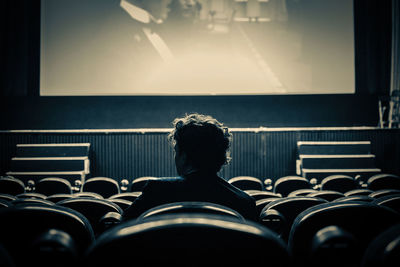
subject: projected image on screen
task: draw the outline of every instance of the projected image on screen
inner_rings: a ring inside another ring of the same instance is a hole
[[[64,1],[42,0],[41,25],[41,95],[255,95],[278,94],[326,94],[355,92],[353,7],[353,0],[322,1],[318,0],[72,0]]]

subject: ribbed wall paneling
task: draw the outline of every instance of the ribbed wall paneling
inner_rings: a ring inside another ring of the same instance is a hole
[[[280,177],[288,175],[294,175],[296,170],[296,147],[297,141],[357,141],[371,140],[372,144],[371,150],[376,156],[377,166],[387,172],[400,174],[400,129],[375,129],[373,130],[333,130],[263,131],[259,132],[251,131],[239,131],[233,132],[233,143],[231,149],[232,162],[221,170],[220,175],[227,179],[240,175],[248,175],[257,177],[261,179],[270,178],[274,180]],[[0,137],[0,175],[10,170],[10,160],[16,153],[16,144],[23,143],[91,143],[91,176],[105,176],[120,180],[125,178],[130,180],[142,176],[176,176],[173,150],[167,139],[167,133],[163,132],[147,133],[128,132],[124,133],[25,133],[1,132]]]

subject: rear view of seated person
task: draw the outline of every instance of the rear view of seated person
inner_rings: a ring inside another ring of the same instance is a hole
[[[174,120],[174,128],[168,137],[174,147],[175,153],[175,161],[177,172],[180,177],[150,180],[147,184],[140,195],[124,213],[124,220],[136,218],[149,209],[159,205],[173,202],[192,201],[203,201],[210,202],[226,206],[239,212],[245,219],[256,220],[257,218],[255,203],[254,199],[241,190],[233,186],[217,175],[223,165],[227,164],[230,160],[229,153],[229,149],[232,137],[227,128],[215,119],[210,116],[202,115],[194,113]]]

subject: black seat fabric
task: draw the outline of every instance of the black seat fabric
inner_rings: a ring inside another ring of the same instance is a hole
[[[180,202],[170,203],[158,206],[148,210],[141,215],[138,219],[142,219],[147,218],[153,216],[168,214],[197,213],[214,214],[221,215],[232,216],[239,219],[244,220],[243,216],[236,211],[228,207],[221,205],[213,203],[207,202],[200,202],[189,201],[185,202]]]
[[[13,259],[18,261],[16,266],[29,266],[29,258],[26,257],[31,244],[40,234],[50,229],[56,229],[68,233],[75,241],[77,252],[81,256],[94,240],[93,230],[88,220],[81,214],[68,208],[59,206],[47,206],[28,203],[29,204],[20,204],[4,209],[0,209],[0,243],[3,244],[10,253]],[[23,261],[28,259],[28,263]]]
[[[116,194],[108,198],[111,199],[122,199],[127,200],[132,202],[134,201],[140,196],[141,192],[126,192],[122,193]]]
[[[132,261],[139,262],[146,266],[255,266],[264,264],[267,258],[269,266],[288,266],[290,258],[285,243],[270,230],[255,223],[245,222],[231,216],[197,214],[164,215],[156,216],[143,220],[131,220],[117,226],[98,237],[96,244],[89,249],[86,261],[86,266],[132,266]]]
[[[374,191],[386,189],[395,189],[400,190],[400,177],[392,174],[388,174],[380,173],[382,174],[377,174],[370,177],[367,182],[368,189]]]
[[[246,193],[255,199],[255,201],[257,201],[263,199],[274,197],[283,197],[279,194],[278,194],[271,192],[267,191],[253,190],[247,190]]]
[[[131,183],[131,186],[130,191],[133,192],[141,192],[149,180],[154,180],[158,179],[157,177],[147,176],[142,176],[144,177],[139,177],[134,179]]]
[[[65,179],[61,178],[54,177],[50,177],[48,178],[44,178],[38,181],[35,186],[35,192],[40,193],[47,196],[57,194],[71,194],[72,192],[71,185],[69,181]]]
[[[70,208],[79,212],[87,218],[91,224],[96,235],[100,234],[99,222],[102,217],[109,212],[116,212],[122,214],[123,212],[121,208],[116,204],[110,201],[104,199],[88,198],[69,198],[71,199],[66,199],[59,202],[56,204],[58,205]]]
[[[333,201],[339,198],[344,197],[344,194],[336,191],[328,190],[322,190],[312,193],[308,194],[307,196],[311,197],[315,197],[324,199],[328,201]]]
[[[311,189],[311,185],[309,181],[306,178],[297,176],[286,176],[280,178],[275,181],[274,188],[274,192],[280,194],[284,197],[288,196],[290,193],[296,190],[303,189]]]
[[[21,194],[25,192],[25,188],[24,184],[21,180],[11,177],[1,177],[0,180],[0,193],[8,194],[16,196],[16,195]]]
[[[276,200],[272,202],[265,206],[261,212],[260,217],[261,215],[265,221],[266,217],[264,214],[268,213],[268,210],[275,210],[281,214],[285,219],[286,226],[285,224],[281,231],[280,235],[286,242],[293,222],[297,216],[299,214],[305,210],[311,207],[315,206],[319,204],[326,203],[327,201],[323,199],[312,197],[302,196],[297,197],[288,197]]]
[[[399,265],[400,261],[400,223],[385,230],[381,233],[373,240],[370,243],[364,254],[361,264],[362,267],[395,267]]]
[[[83,185],[82,188],[83,193],[84,192],[93,192],[98,194],[105,198],[111,197],[113,195],[120,193],[119,186],[118,182],[110,178],[106,177],[96,177],[88,179]]]
[[[318,231],[325,227],[332,225],[339,227],[353,235],[356,239],[361,253],[365,250],[370,241],[384,229],[400,222],[400,215],[390,209],[370,203],[353,201],[351,202],[332,202],[318,205],[310,208],[304,211],[297,216],[292,226],[289,237],[288,245],[296,263],[300,266],[308,266],[312,263],[309,257],[313,238]],[[360,253],[358,262],[362,261]],[[347,265],[344,261],[343,265]]]
[[[354,178],[346,175],[330,175],[322,180],[321,183],[321,190],[329,190],[336,191],[341,193],[345,193],[352,190],[357,189],[357,183]]]
[[[237,176],[228,180],[229,183],[238,188],[245,191],[248,190],[258,190],[262,191],[263,189],[263,184],[261,180],[255,177],[249,176]]]
[[[393,195],[389,195],[378,198],[373,201],[373,203],[379,205],[384,206],[390,208],[394,210],[400,214],[400,194],[395,194]]]

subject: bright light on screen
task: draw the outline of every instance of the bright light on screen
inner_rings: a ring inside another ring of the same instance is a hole
[[[42,96],[71,95],[254,95],[277,94],[328,94],[355,93],[353,0],[347,0],[197,0],[42,0],[41,25],[41,79],[40,91]]]

